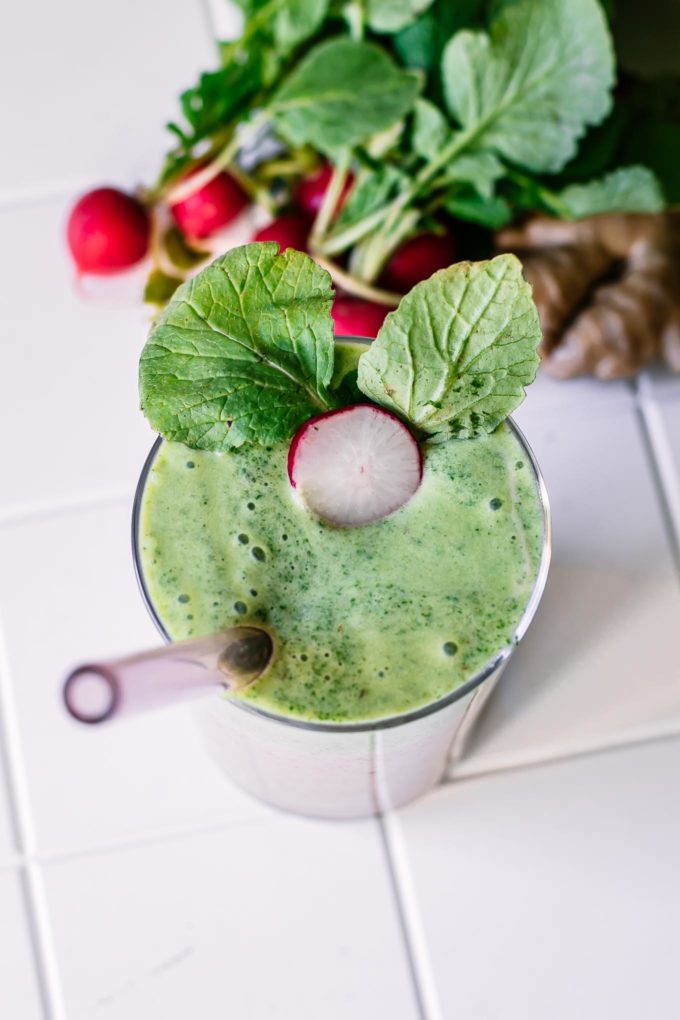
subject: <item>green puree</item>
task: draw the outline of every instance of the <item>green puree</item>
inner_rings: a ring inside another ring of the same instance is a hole
[[[542,513],[530,466],[513,433],[504,424],[490,435],[424,446],[424,480],[412,500],[389,518],[363,527],[340,529],[321,522],[300,506],[287,479],[287,442],[268,449],[252,445],[222,454],[192,450],[179,443],[164,442],[148,478],[142,510],[141,545],[144,575],[152,601],[173,640],[207,634],[238,623],[266,624],[280,640],[278,656],[269,673],[238,697],[270,712],[304,719],[358,721],[402,713],[442,697],[475,673],[491,656],[511,641],[535,582],[542,541]]]

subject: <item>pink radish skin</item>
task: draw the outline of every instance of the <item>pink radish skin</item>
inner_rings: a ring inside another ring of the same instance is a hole
[[[253,236],[252,241],[277,241],[281,253],[289,248],[306,252],[309,232],[309,222],[299,214],[288,214],[279,217],[266,226],[257,231]]]
[[[85,274],[106,275],[122,271],[136,264],[146,255],[149,243],[150,231],[149,217],[146,209],[137,199],[115,188],[105,187],[88,192],[77,201],[70,214],[67,225],[67,243],[79,271]]]
[[[324,164],[320,169],[300,182],[295,192],[295,201],[299,208],[312,218],[316,216],[323,202],[324,197],[332,176],[333,170],[331,164]],[[335,213],[339,212],[344,204],[353,185],[354,179],[353,174],[348,174],[336,208]]]
[[[350,336],[374,339],[390,309],[386,306],[361,299],[346,297],[336,297],[332,306],[331,312],[334,323],[334,331],[336,336]]]
[[[288,473],[291,484],[309,510],[331,524],[346,527],[366,525],[387,517],[407,503],[417,490],[422,479],[423,463],[419,444],[404,423],[392,413],[375,405],[357,404],[314,417],[300,427],[292,440],[288,457]]]
[[[454,238],[449,234],[440,235],[431,233],[425,233],[410,238],[396,250],[389,261],[384,274],[384,282],[389,288],[401,293],[407,293],[419,282],[430,277],[436,271],[447,267],[458,260],[458,249]]]
[[[179,228],[186,237],[199,239],[207,237],[228,225],[250,204],[250,199],[235,179],[223,171],[196,191],[181,201],[171,205],[171,212]],[[202,168],[198,167],[193,169],[189,177]]]

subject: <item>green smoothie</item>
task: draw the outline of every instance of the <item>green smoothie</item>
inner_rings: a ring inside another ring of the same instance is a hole
[[[140,517],[140,550],[145,581],[155,610],[173,640],[208,634],[236,624],[266,625],[277,636],[278,653],[269,673],[237,697],[271,713],[303,719],[348,722],[371,720],[407,712],[441,698],[471,677],[501,649],[511,643],[534,586],[543,542],[543,513],[532,470],[522,446],[505,423],[489,435],[425,445],[423,481],[413,498],[391,516],[362,527],[337,528],[315,517],[297,499],[287,476],[288,442],[265,448],[253,445],[223,453],[194,450],[174,441],[162,444],[148,477]]]
[[[527,452],[506,420],[535,376],[541,324],[519,261],[512,255],[456,264],[417,284],[385,319],[373,344],[334,344],[331,276],[307,255],[267,241],[230,250],[180,287],[154,323],[140,361],[140,402],[151,425],[165,438],[147,475],[138,518],[138,549],[146,588],[157,615],[172,640],[204,636],[240,624],[268,628],[277,643],[272,665],[254,684],[233,696],[252,708],[297,720],[352,723],[396,717],[438,701],[464,684],[512,644],[536,584],[543,548],[544,509]]]

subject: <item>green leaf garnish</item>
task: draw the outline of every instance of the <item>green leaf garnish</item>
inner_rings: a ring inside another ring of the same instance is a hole
[[[329,0],[287,0],[279,8],[274,18],[273,25],[274,39],[284,54],[293,49],[312,35],[317,31],[325,19],[329,5]]]
[[[412,74],[399,69],[385,51],[373,44],[345,39],[334,39],[320,44],[310,51],[294,69],[275,94],[269,107],[275,118],[279,131],[294,145],[310,144],[330,155],[341,148],[356,146],[374,134],[385,130],[402,117],[411,108],[419,87],[416,79]]]
[[[495,184],[504,175],[505,170],[499,159],[491,152],[479,150],[467,154],[463,154],[446,169],[444,176],[452,182],[466,182],[471,184],[482,197],[488,199],[492,198]]]
[[[392,44],[402,63],[407,67],[429,71],[437,63],[441,50],[441,31],[431,13],[427,13],[408,25],[398,33],[392,36]]]
[[[640,166],[629,166],[620,168],[587,183],[570,185],[555,195],[554,210],[564,217],[576,219],[597,214],[613,212],[637,212],[656,213],[664,208],[664,197],[658,181],[653,172],[646,167]]]
[[[364,402],[364,396],[358,387],[357,381],[359,360],[365,349],[365,345],[361,343],[345,343],[336,347],[333,377],[331,383],[331,388],[341,407]]]
[[[392,43],[402,62],[407,66],[430,71],[439,64],[442,51],[446,43],[453,34],[462,28],[472,27],[482,19],[485,0],[434,0],[432,7],[414,21],[392,37]]]
[[[330,310],[333,294],[329,275],[306,255],[290,249],[279,255],[276,242],[250,244],[229,251],[180,287],[153,326],[140,360],[140,392],[142,409],[153,428],[168,439],[182,442],[194,448],[224,451],[250,441],[265,445],[289,438],[304,420],[335,405],[328,388],[333,374],[334,341]]]
[[[366,16],[369,26],[376,32],[394,33],[399,31],[416,20],[416,16],[431,6],[433,0],[366,0]]]
[[[642,162],[651,169],[662,186],[666,202],[670,205],[680,205],[680,174],[677,169],[680,162],[680,109],[678,109],[678,123],[647,117],[637,122],[634,131],[629,132],[624,143],[622,154],[626,162]],[[680,96],[680,82],[677,91]]]
[[[447,45],[441,65],[446,104],[475,144],[491,149],[511,161],[538,172],[557,172],[576,152],[576,144],[588,125],[597,124],[609,110],[614,63],[611,43],[602,10],[594,0],[504,0],[496,5],[490,33],[464,30],[456,34]]]
[[[361,171],[348,197],[335,221],[331,236],[358,222],[382,206],[403,186],[404,173],[389,164],[385,164],[375,171],[367,169]]]
[[[208,252],[195,249],[190,246],[179,229],[175,227],[169,227],[163,236],[162,243],[169,260],[178,268],[184,270],[189,270],[207,260],[210,256]]]
[[[185,148],[206,137],[223,126],[229,119],[255,92],[260,85],[261,79],[260,60],[256,54],[248,54],[244,60],[232,60],[225,66],[216,71],[202,73],[196,85],[181,93],[180,102],[183,114],[191,129],[190,135],[185,141]]]
[[[463,153],[442,169],[442,177],[449,181],[470,183],[485,198],[491,198],[496,181],[504,175],[505,169],[502,163],[494,153],[476,148],[473,152]],[[415,104],[414,109],[412,141],[414,150],[418,155],[428,160],[436,159],[444,146],[455,142],[456,134],[451,128],[448,121],[437,107],[427,100],[418,98]]]
[[[506,225],[512,220],[513,214],[512,209],[508,202],[500,196],[489,196],[481,195],[477,190],[467,187],[451,192],[445,200],[445,207],[452,216],[469,221],[490,229],[496,230]]]
[[[450,437],[467,438],[492,431],[522,402],[525,387],[534,379],[539,361],[536,349],[541,337],[538,315],[518,259],[512,255],[501,255],[489,261],[459,263],[434,274],[430,279],[418,284],[386,319],[370,349],[359,360],[358,386],[370,399],[397,412],[430,437],[440,441]]]
[[[436,158],[442,148],[450,139],[452,132],[448,120],[435,104],[424,98],[418,98],[414,105],[412,142],[414,151],[420,156],[426,159]]]
[[[143,297],[143,302],[161,307],[164,306],[183,282],[183,278],[167,274],[159,269],[154,269],[150,274],[146,282]]]

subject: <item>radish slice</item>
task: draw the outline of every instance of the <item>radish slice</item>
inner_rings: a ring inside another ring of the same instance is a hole
[[[292,441],[288,459],[288,472],[291,483],[309,509],[328,522],[342,526],[364,525],[386,517],[404,505],[418,489],[422,476],[422,457],[418,443],[406,426],[390,412],[372,405],[355,405],[312,418],[301,426]]]

